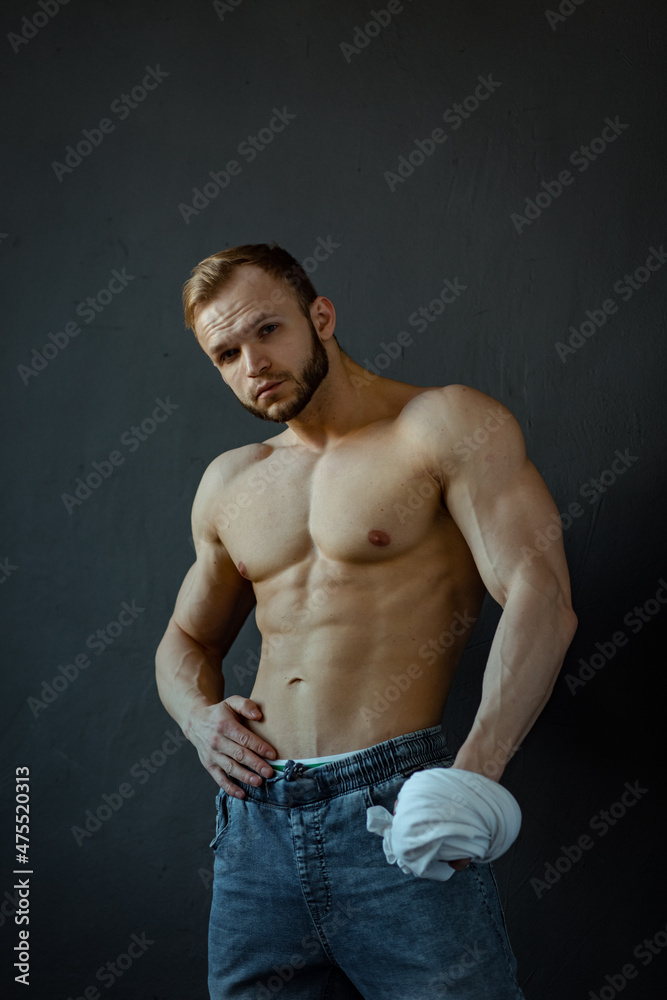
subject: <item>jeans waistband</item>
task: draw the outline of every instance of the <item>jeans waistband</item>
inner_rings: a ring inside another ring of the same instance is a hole
[[[247,799],[259,802],[269,802],[279,805],[313,802],[376,783],[400,773],[407,776],[424,765],[434,764],[450,756],[441,724],[401,735],[354,753],[348,757],[303,770],[297,766],[264,780],[260,786],[251,786],[232,778],[245,792]]]

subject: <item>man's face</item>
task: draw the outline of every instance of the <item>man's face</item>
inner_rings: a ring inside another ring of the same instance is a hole
[[[198,310],[196,321],[196,332],[199,343],[246,410],[262,419],[281,423],[293,419],[306,407],[330,369],[328,355],[310,318],[302,313],[290,289],[254,265],[242,265],[215,299]]]

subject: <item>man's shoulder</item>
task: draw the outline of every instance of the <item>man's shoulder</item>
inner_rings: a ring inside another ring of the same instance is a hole
[[[205,517],[215,510],[217,503],[230,488],[234,488],[235,480],[254,465],[271,458],[277,448],[284,446],[283,432],[262,442],[249,443],[223,452],[210,461],[201,478],[194,501],[193,510],[197,515]]]
[[[217,542],[221,541],[217,526],[220,503],[224,503],[230,489],[234,490],[234,484],[238,477],[254,464],[271,457],[283,439],[284,432],[262,442],[254,442],[225,451],[211,460],[202,475],[193,501],[191,517],[194,531]]]
[[[493,415],[502,421],[510,419],[512,415],[508,409],[496,399],[481,390],[462,384],[454,383],[443,386],[426,387],[411,399],[402,412],[402,416],[409,422],[414,421],[422,430],[449,431],[457,432],[478,424]]]
[[[473,475],[474,456],[487,465],[492,453],[519,456],[525,455],[525,445],[522,431],[512,412],[496,399],[484,392],[464,384],[450,384],[445,386],[429,387],[410,401],[400,416],[416,452],[421,455],[424,466],[438,478],[455,474],[465,465]]]
[[[254,464],[271,456],[277,448],[285,445],[285,431],[261,442],[253,442],[224,451],[213,459],[206,468],[202,477],[202,482],[214,487],[228,486],[235,477],[244,472]]]

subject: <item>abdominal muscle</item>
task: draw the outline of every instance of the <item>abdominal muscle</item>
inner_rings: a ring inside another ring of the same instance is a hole
[[[484,587],[468,566],[445,570],[420,572],[404,564],[412,560],[398,559],[394,564],[328,567],[326,575],[310,572],[308,586],[286,586],[286,580],[268,580],[256,586],[258,626],[262,635],[262,655],[250,697],[262,711],[261,721],[243,720],[245,726],[272,745],[281,759],[299,759],[362,749],[403,734],[439,724],[458,662],[470,636],[483,599]],[[317,586],[318,579],[334,581],[331,587]]]

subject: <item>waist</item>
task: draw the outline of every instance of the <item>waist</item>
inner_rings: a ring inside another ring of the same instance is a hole
[[[314,802],[380,782],[401,773],[406,776],[423,766],[434,766],[451,758],[441,724],[405,733],[369,747],[340,755],[315,767],[291,768],[289,773],[274,770],[274,776],[264,780],[260,786],[251,786],[232,778],[230,780],[242,787],[248,799],[256,801],[288,806],[298,803]],[[296,765],[305,763],[295,759]]]
[[[300,667],[288,659],[279,662],[262,660],[249,696],[262,710],[261,720],[244,720],[245,726],[272,746],[279,759],[322,757],[372,747],[395,736],[434,726],[441,721],[456,666],[454,661],[440,667],[392,661],[379,664],[350,661],[340,668],[336,656],[326,658],[323,654],[317,663]]]

